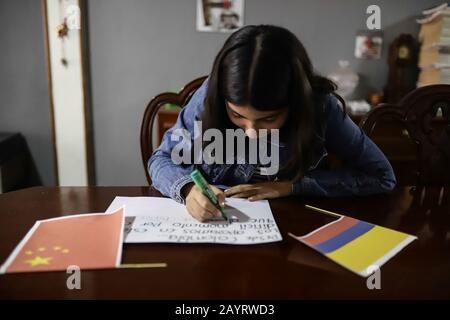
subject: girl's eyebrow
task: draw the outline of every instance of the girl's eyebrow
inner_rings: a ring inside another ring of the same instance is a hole
[[[277,116],[283,112],[283,110],[279,111],[277,111],[277,112],[271,115],[262,117],[257,119],[256,120],[256,121]],[[227,105],[226,107],[232,112],[238,115],[243,118],[247,119],[248,120],[245,116],[242,115],[235,111]]]

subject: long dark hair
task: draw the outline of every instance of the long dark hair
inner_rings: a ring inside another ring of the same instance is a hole
[[[287,142],[290,154],[287,162],[281,169],[280,176],[296,180],[302,177],[313,159],[314,145],[318,142],[316,133],[323,122],[323,106],[327,94],[332,93],[337,89],[336,85],[330,80],[315,73],[310,60],[304,47],[294,34],[284,28],[270,25],[248,25],[235,32],[228,38],[216,57],[209,78],[208,88],[204,102],[205,106],[205,111],[203,115],[203,131],[213,127],[222,131],[233,126],[227,114],[225,105],[227,100],[236,105],[249,105],[258,110],[266,111],[288,107],[289,111],[288,119],[280,131],[282,139],[288,137]]]

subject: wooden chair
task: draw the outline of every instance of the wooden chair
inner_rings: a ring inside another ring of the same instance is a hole
[[[187,84],[177,93],[168,92],[159,94],[150,100],[145,110],[141,126],[140,140],[142,161],[148,183],[151,184],[151,179],[147,170],[147,163],[154,150],[153,149],[153,141],[152,136],[154,120],[160,108],[166,104],[174,104],[183,107],[187,104],[194,93],[201,85],[207,77],[203,76],[192,81]]]
[[[416,146],[417,164],[416,181],[416,185],[426,186],[435,185],[441,186],[446,185],[450,185],[450,85],[432,85],[419,88],[414,90],[408,94],[397,104],[380,104],[363,117],[360,123],[360,127],[370,136],[379,122],[383,119],[392,119],[404,127],[407,131],[407,135],[413,141]],[[440,109],[442,116],[436,117]],[[441,130],[437,130],[440,126]]]

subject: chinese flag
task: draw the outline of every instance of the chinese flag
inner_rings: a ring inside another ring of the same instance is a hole
[[[38,221],[35,224],[15,249],[0,269],[0,273],[33,272],[66,270],[68,266],[75,265],[82,269],[95,269],[116,268],[120,263],[122,251],[122,243],[124,219],[124,209],[120,208],[113,213],[83,214]]]

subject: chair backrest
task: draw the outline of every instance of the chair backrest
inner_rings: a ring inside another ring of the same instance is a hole
[[[201,85],[207,77],[203,76],[192,81],[187,84],[177,93],[168,92],[159,94],[150,100],[145,110],[141,126],[140,140],[141,148],[141,153],[144,169],[148,183],[151,184],[151,179],[147,170],[147,162],[153,152],[153,139],[152,137],[154,120],[160,108],[166,104],[174,104],[183,107],[187,104],[194,93]]]
[[[399,122],[407,131],[409,138],[413,141],[417,148],[417,185],[450,185],[450,85],[432,85],[419,88],[414,90],[407,95],[397,104],[380,104],[363,117],[360,123],[360,127],[370,136],[373,132],[378,122],[382,119],[390,118]],[[444,128],[438,131],[437,127]]]

